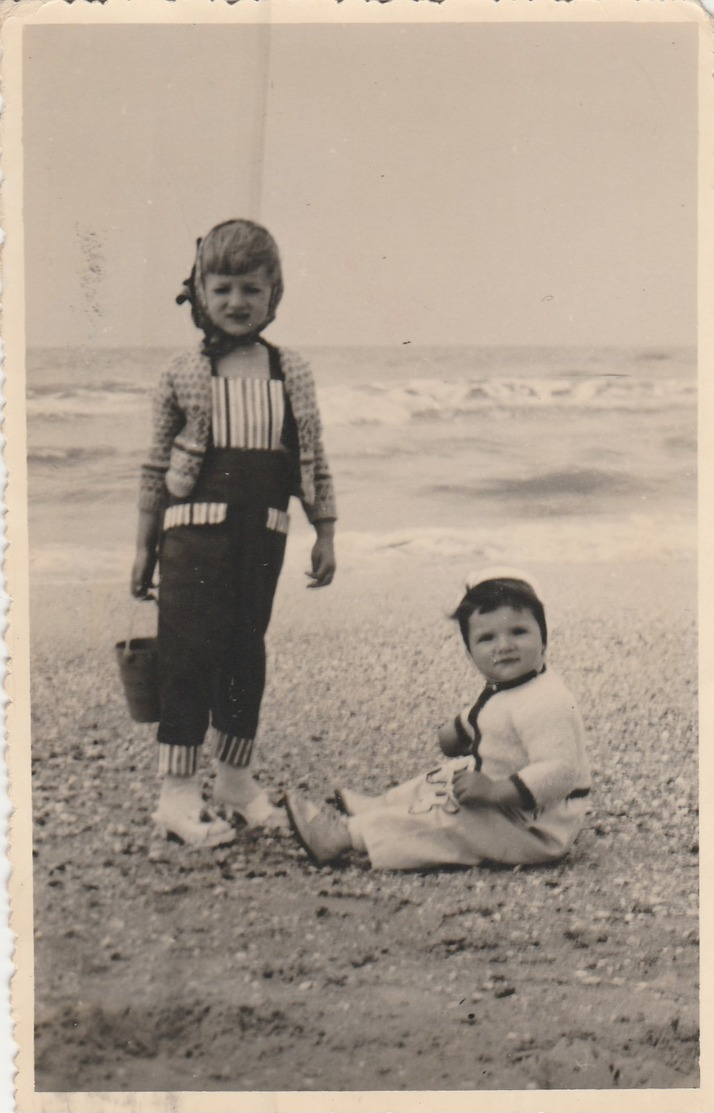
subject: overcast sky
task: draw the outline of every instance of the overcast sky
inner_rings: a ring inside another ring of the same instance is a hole
[[[178,344],[196,335],[174,298],[192,262],[195,239],[218,221],[241,214],[263,221],[277,238],[283,257],[287,292],[270,337],[295,345],[435,343],[668,345],[696,340],[696,24],[494,24],[386,25],[371,25],[33,27],[26,30],[25,91],[26,268],[28,279],[28,341],[32,344]]]

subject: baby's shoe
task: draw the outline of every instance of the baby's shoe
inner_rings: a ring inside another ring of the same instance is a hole
[[[214,800],[229,817],[233,814],[239,815],[245,822],[248,827],[260,827],[273,832],[289,832],[289,823],[285,812],[273,805],[265,792],[255,781],[247,767],[234,767],[219,761],[214,789]]]
[[[339,816],[335,812],[320,808],[302,794],[290,791],[286,796],[286,806],[291,825],[296,836],[313,863],[318,866],[326,865],[344,856],[352,847],[352,840],[345,819]]]
[[[359,793],[337,785],[333,791],[334,797],[338,807],[346,816],[356,816],[372,810],[379,806],[380,798]]]
[[[210,848],[231,843],[235,838],[235,832],[231,825],[217,816],[203,802],[200,782],[197,776],[183,777],[168,774],[163,778],[158,806],[152,818],[162,836],[168,838],[172,837],[189,846]]]

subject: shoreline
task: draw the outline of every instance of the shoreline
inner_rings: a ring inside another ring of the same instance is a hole
[[[504,563],[527,567],[539,565],[573,567],[591,564],[643,563],[656,565],[682,561],[696,563],[697,525],[689,514],[674,522],[671,515],[643,514],[602,520],[582,518],[554,519],[550,523],[518,521],[511,517],[480,517],[478,526],[455,527],[407,526],[391,529],[347,529],[337,522],[336,543],[339,574],[365,570],[377,576],[419,574],[419,568],[437,565],[458,571],[465,566],[468,572],[480,564]],[[133,515],[121,517],[108,536],[98,527],[83,533],[85,544],[49,539],[58,532],[30,527],[30,590],[45,584],[121,583],[128,575],[133,559]],[[296,574],[307,564],[314,535],[299,506],[291,504],[290,529],[282,578]]]

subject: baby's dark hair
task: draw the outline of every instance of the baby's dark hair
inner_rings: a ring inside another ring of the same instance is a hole
[[[503,606],[510,606],[517,610],[528,610],[534,617],[539,627],[544,647],[547,646],[547,627],[543,605],[531,587],[526,581],[507,578],[500,578],[485,581],[467,589],[457,608],[450,617],[458,622],[461,634],[468,649],[469,621],[474,612],[488,614]]]

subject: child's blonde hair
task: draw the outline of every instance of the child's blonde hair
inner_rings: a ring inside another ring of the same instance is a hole
[[[205,289],[205,279],[208,274],[243,275],[263,266],[267,272],[272,289],[267,320],[261,324],[261,330],[273,320],[284,290],[280,257],[277,244],[267,229],[250,220],[234,219],[216,225],[204,238],[197,240],[195,261],[189,279],[184,281],[183,289],[176,299],[179,304],[190,302],[193,321],[205,334],[205,350],[210,351],[221,346],[221,339],[208,313]]]

